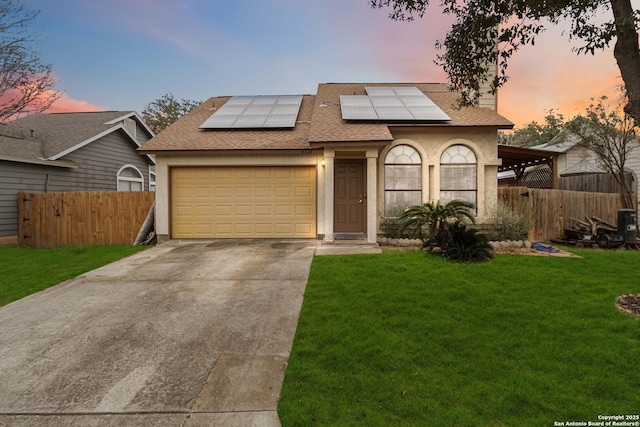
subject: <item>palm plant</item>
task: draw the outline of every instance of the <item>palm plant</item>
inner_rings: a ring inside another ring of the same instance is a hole
[[[477,234],[477,230],[473,228],[467,229],[465,225],[460,222],[456,222],[453,224],[449,225],[448,229],[450,237],[450,244],[443,252],[444,256],[451,260],[463,262],[481,262],[489,260],[493,257],[493,249],[488,240],[484,235]]]
[[[441,224],[444,224],[451,220],[460,221],[467,219],[472,223],[476,223],[474,213],[475,205],[467,201],[457,199],[448,202],[444,205],[439,201],[430,201],[421,205],[417,205],[409,207],[402,212],[398,219],[401,223],[400,230],[402,232],[408,231],[410,238],[417,238],[423,241],[424,245],[434,239]],[[425,235],[425,228],[427,232]]]

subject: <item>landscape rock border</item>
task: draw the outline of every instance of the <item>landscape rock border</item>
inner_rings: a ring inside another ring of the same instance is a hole
[[[489,241],[496,254],[515,254],[541,256],[580,258],[580,256],[574,254],[560,249],[556,252],[543,252],[533,249],[529,240],[509,240],[505,241]],[[382,237],[378,237],[378,245],[390,248],[394,248],[406,250],[411,249],[420,250],[422,246],[422,241],[418,239],[398,239]]]
[[[640,319],[640,294],[625,294],[618,297],[616,301],[616,305],[618,309],[622,312],[635,318]]]
[[[418,239],[409,239],[403,238],[399,239],[380,237],[377,240],[379,245],[386,246],[413,247],[422,247],[422,241]],[[527,240],[510,240],[506,241],[489,241],[494,250],[507,249],[513,248],[517,249],[524,248],[531,248],[531,242]]]

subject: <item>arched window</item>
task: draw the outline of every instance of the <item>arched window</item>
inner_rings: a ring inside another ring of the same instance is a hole
[[[117,191],[142,191],[144,188],[144,181],[142,173],[134,166],[130,165],[126,165],[119,170],[117,174]]]
[[[453,145],[445,150],[441,157],[440,164],[440,202],[445,203],[455,199],[461,199],[477,204],[477,160],[475,154],[469,147],[462,145]]]
[[[390,150],[385,158],[385,204],[384,215],[387,217],[396,217],[407,207],[420,204],[422,199],[422,162],[419,154],[413,147],[406,145],[397,145]]]

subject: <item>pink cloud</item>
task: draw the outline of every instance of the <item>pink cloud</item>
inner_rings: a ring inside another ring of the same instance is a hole
[[[60,98],[56,100],[46,112],[47,113],[77,112],[99,111],[103,111],[106,109],[104,107],[98,106],[87,101],[82,100],[78,100],[70,98],[66,93],[63,93]]]
[[[44,113],[74,112],[97,111],[102,111],[106,108],[94,105],[86,101],[72,99],[66,93],[62,93],[59,97]],[[3,120],[10,121],[27,114],[32,114],[37,110],[41,108],[49,102],[54,97],[59,93],[53,90],[47,90],[37,95],[35,99],[24,109],[21,112],[10,117],[7,117]],[[17,99],[23,97],[22,93],[12,89],[4,92],[0,99],[0,104],[12,103]]]

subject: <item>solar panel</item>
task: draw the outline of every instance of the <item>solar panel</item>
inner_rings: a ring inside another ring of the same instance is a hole
[[[349,95],[351,96],[340,95],[340,102],[343,120],[377,120],[378,117],[369,97],[365,95]]]
[[[282,96],[237,96],[230,99],[201,125],[200,129],[236,129],[259,128],[294,128],[303,97],[299,95],[284,95]]]
[[[420,96],[424,96],[423,92],[415,86],[396,86],[391,88],[396,95],[401,96],[415,95]],[[373,88],[368,88],[371,89]]]
[[[357,95],[341,96],[340,100],[342,111],[342,119],[347,120],[397,121],[421,122],[442,121],[448,121],[452,119],[415,86],[395,86],[393,87],[365,87],[367,95]]]
[[[393,106],[381,105],[375,107],[379,120],[407,120],[411,121],[415,120],[414,116],[411,113],[407,108],[401,105],[399,106]]]
[[[280,105],[283,104],[300,105],[302,98],[302,96],[298,95],[280,95],[276,103]]]
[[[396,96],[394,91],[392,87],[366,87],[365,90],[366,91],[368,96]]]
[[[416,87],[393,87],[396,93],[401,101],[407,108],[416,120],[425,121],[449,121],[452,119],[443,111],[430,99]]]

